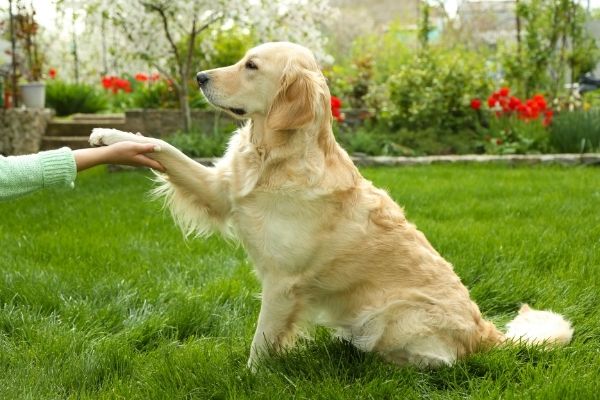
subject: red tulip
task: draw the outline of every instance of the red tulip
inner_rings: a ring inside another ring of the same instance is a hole
[[[508,106],[511,111],[515,111],[521,104],[521,100],[514,96],[512,96],[509,101]]]
[[[481,107],[482,103],[480,99],[476,98],[475,98],[471,100],[470,107],[474,110],[479,110]]]
[[[330,102],[331,104],[331,109],[333,117],[339,122],[343,121],[344,117],[340,110],[342,103],[341,99],[335,96],[331,96]]]
[[[140,82],[145,82],[149,80],[149,78],[147,74],[142,73],[138,73],[135,75],[135,79]]]
[[[105,89],[110,89],[112,86],[113,85],[112,81],[112,77],[106,76],[102,78],[102,84]]]

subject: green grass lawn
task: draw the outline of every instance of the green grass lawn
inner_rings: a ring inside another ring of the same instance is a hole
[[[576,331],[572,345],[550,351],[523,347],[501,348],[468,358],[454,366],[432,371],[396,367],[329,337],[325,330],[316,330],[314,341],[303,341],[298,348],[274,359],[253,376],[245,367],[259,305],[259,287],[242,249],[216,238],[184,240],[158,202],[148,200],[146,193],[152,185],[147,174],[139,172],[106,173],[101,167],[80,175],[75,191],[51,191],[0,204],[0,399],[122,398],[126,399],[241,398],[264,399],[405,399],[416,398],[439,399],[487,398],[597,399],[600,392],[600,169],[590,168],[511,168],[500,166],[432,166],[395,169],[369,169],[362,172],[379,186],[386,187],[433,244],[453,264],[485,315],[501,326],[513,317],[521,302],[563,313],[573,322]]]

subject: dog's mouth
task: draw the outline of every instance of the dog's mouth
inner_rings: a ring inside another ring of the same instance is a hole
[[[246,111],[244,109],[240,108],[228,108],[226,109],[236,115],[241,116],[245,115],[246,113]]]
[[[214,106],[230,113],[234,115],[234,116],[238,116],[241,117],[247,114],[246,110],[242,108],[233,107],[229,107],[222,105],[217,102],[213,101],[212,96],[201,88],[201,91],[208,102]]]

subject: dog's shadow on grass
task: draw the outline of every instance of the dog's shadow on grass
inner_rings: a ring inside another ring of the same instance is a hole
[[[262,361],[257,374],[280,375],[291,383],[306,381],[317,382],[334,380],[342,385],[368,385],[374,382],[393,381],[396,385],[411,386],[417,392],[427,392],[432,390],[442,392],[450,391],[468,393],[480,387],[493,384],[502,387],[522,382],[526,375],[524,371],[533,368],[549,368],[552,364],[553,355],[539,347],[514,346],[509,348],[499,348],[476,354],[451,366],[446,366],[435,369],[421,369],[414,366],[398,366],[388,363],[376,354],[362,352],[346,341],[321,335],[313,341],[302,341],[294,348]]]

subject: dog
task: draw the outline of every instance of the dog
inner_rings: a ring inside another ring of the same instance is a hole
[[[90,138],[91,145],[106,145],[125,140],[154,144],[161,150],[149,155],[165,167],[166,173],[157,175],[159,185],[153,193],[163,197],[175,220],[186,234],[208,235],[216,231],[241,242],[253,264],[262,288],[261,307],[248,361],[249,368],[255,369],[263,356],[292,346],[300,331],[310,325],[317,324],[327,327],[362,350],[375,352],[394,364],[433,367],[449,365],[470,354],[509,342],[565,344],[571,340],[573,329],[565,318],[550,311],[537,311],[524,304],[505,335],[492,322],[485,320],[451,265],[432,246],[421,231],[406,219],[402,208],[385,192],[366,180],[333,137],[329,87],[312,53],[300,45],[276,41],[253,48],[235,65],[197,73],[197,82],[208,102],[233,117],[247,121],[231,138],[225,155],[212,167],[202,166],[164,141],[109,129],[95,129]]]

